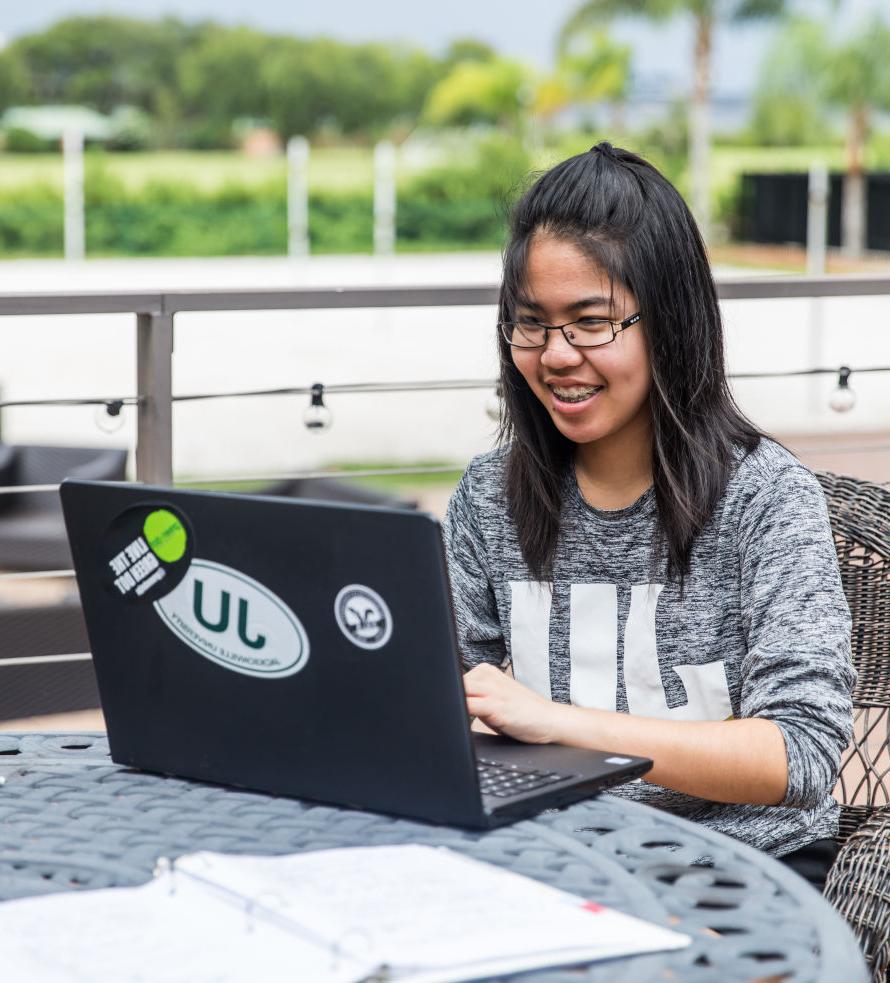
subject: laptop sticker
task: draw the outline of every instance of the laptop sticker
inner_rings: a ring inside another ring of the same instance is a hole
[[[102,580],[113,595],[129,603],[151,603],[173,590],[184,577],[191,562],[194,540],[189,523],[183,515],[172,506],[154,502],[129,508],[115,518],[100,543],[100,561]]]
[[[391,613],[386,603],[378,593],[364,585],[353,584],[345,587],[337,594],[334,606],[335,619],[340,630],[350,642],[363,649],[370,650],[379,649],[388,642],[392,634],[393,624]]]
[[[272,679],[294,675],[305,666],[309,656],[309,641],[303,625],[291,609],[267,587],[240,571],[212,561],[194,558],[185,575],[174,590],[154,603],[155,610],[170,630],[185,644],[219,666],[249,676]]]

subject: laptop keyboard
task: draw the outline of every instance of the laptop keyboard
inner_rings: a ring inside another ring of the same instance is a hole
[[[498,797],[508,797],[543,788],[558,782],[564,781],[575,776],[544,770],[529,770],[480,757],[477,762],[480,789],[483,795],[492,795]]]

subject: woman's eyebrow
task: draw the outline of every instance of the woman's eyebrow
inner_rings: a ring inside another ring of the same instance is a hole
[[[568,304],[566,309],[572,310],[579,309],[590,306],[601,306],[610,307],[613,299],[600,296],[593,296],[581,299]],[[516,298],[517,305],[540,311],[544,308],[533,300],[523,295],[518,295]]]
[[[567,309],[578,309],[589,306],[598,307],[603,306],[610,307],[613,299],[600,296],[592,296],[577,301],[569,305]]]
[[[521,294],[516,296],[516,303],[517,305],[540,311],[544,309],[540,305],[526,296]]]

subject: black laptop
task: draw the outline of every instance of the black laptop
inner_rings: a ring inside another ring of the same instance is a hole
[[[488,828],[586,797],[647,772],[652,762],[638,757],[519,742],[470,732],[440,528],[433,516],[405,510],[85,481],[65,481],[61,495],[114,762],[151,771],[466,827]]]

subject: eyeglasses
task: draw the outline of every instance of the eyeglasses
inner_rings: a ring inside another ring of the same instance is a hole
[[[542,348],[546,346],[549,331],[560,330],[569,345],[578,348],[593,348],[605,345],[614,341],[618,333],[626,329],[641,320],[641,313],[637,312],[619,322],[595,317],[585,317],[560,325],[548,325],[541,323],[532,317],[523,317],[516,321],[498,323],[507,344],[517,348]]]

